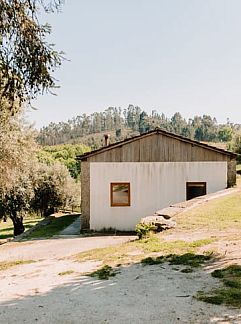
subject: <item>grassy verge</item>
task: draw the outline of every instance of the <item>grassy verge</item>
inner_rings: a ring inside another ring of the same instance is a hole
[[[7,221],[5,222],[1,221],[0,226],[0,239],[4,239],[13,237],[13,224],[11,220],[12,219],[7,219]],[[25,230],[27,230],[31,228],[37,224],[37,223],[43,219],[44,218],[38,217],[34,217],[28,218],[28,217],[24,219],[24,222]]]
[[[167,255],[171,253],[181,254],[186,253],[196,253],[199,248],[213,242],[213,239],[204,240],[200,240],[192,242],[178,241],[166,242],[168,241],[162,241],[158,235],[154,235],[149,238],[126,243],[111,247],[94,249],[89,251],[80,253],[74,256],[76,261],[81,262],[91,260],[99,260],[103,262],[103,264],[110,264],[113,266],[120,264],[126,264],[132,262],[139,262],[145,257],[155,254]]]
[[[177,216],[176,218],[178,225],[178,230],[208,230],[219,230],[232,229],[236,230],[241,229],[241,210],[240,206],[241,196],[241,192],[238,192],[219,199],[215,199],[199,207],[190,210]]]
[[[76,215],[67,215],[69,214],[58,217],[57,217],[49,224],[45,226],[40,228],[33,232],[27,237],[29,238],[48,238],[58,234],[58,233],[73,222],[80,216]]]
[[[208,292],[199,292],[197,296],[198,299],[209,303],[216,304],[223,304],[230,305],[236,307],[241,307],[241,265],[231,265],[226,268],[218,270],[215,270],[212,274],[213,277],[218,278],[223,281],[224,287],[222,288],[215,289]]]
[[[6,270],[12,267],[19,265],[34,263],[36,261],[30,260],[18,260],[20,261],[4,262],[0,262],[0,271]]]

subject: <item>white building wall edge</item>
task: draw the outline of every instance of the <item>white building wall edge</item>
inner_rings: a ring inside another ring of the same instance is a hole
[[[128,162],[114,163],[110,162],[102,163],[97,163],[90,163],[90,229],[97,230],[107,229],[111,228],[124,231],[133,230],[141,218],[152,214],[157,210],[168,206],[172,204],[186,200],[186,182],[207,182],[207,193],[210,193],[227,188],[227,162]],[[131,206],[127,207],[110,207],[110,182],[130,182],[131,200]]]

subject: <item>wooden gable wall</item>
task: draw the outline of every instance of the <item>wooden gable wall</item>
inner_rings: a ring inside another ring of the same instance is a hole
[[[203,147],[197,145],[193,143],[182,141],[174,137],[168,136],[161,134],[152,134],[140,138],[131,142],[124,143],[120,146],[111,148],[92,156],[87,157],[87,162],[177,162],[200,161],[228,161],[231,159],[228,155]]]

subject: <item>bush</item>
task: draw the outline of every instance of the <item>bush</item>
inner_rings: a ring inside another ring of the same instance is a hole
[[[141,238],[149,236],[150,232],[156,229],[156,227],[154,225],[150,224],[138,223],[135,228],[136,233],[139,239],[143,239]]]

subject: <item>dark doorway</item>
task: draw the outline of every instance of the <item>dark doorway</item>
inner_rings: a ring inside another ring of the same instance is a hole
[[[206,195],[206,182],[187,182],[186,185],[186,199],[189,200],[199,196]]]

